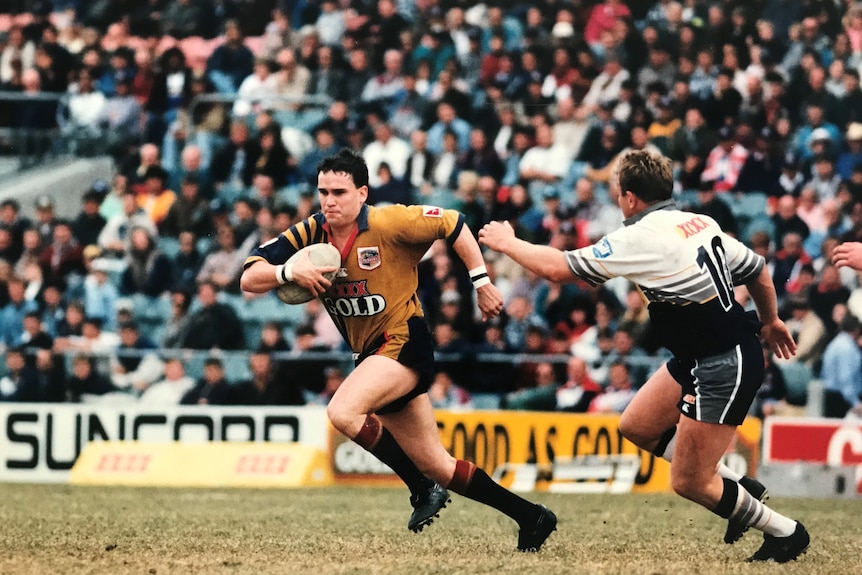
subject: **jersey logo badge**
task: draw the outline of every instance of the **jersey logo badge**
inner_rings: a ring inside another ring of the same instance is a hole
[[[361,269],[368,270],[373,270],[381,265],[381,257],[379,249],[376,245],[372,247],[362,247],[357,249],[358,260],[358,264]]]
[[[678,233],[685,239],[686,239],[708,228],[709,224],[699,216],[691,219],[676,226]]]
[[[613,254],[613,250],[607,238],[605,237],[598,242],[593,246],[592,250],[595,257],[601,259],[606,258]]]
[[[423,214],[425,217],[429,217],[442,218],[443,212],[443,208],[433,206],[423,205]]]

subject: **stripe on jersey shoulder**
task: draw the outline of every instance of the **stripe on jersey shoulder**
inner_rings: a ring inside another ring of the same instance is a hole
[[[297,251],[304,247],[316,242],[322,233],[321,227],[315,219],[311,218],[297,223],[283,233],[286,238]]]
[[[255,255],[252,255],[247,257],[243,264],[243,269],[247,269],[251,264],[256,262],[259,261],[266,261],[263,257]]]
[[[732,270],[734,274],[743,281],[759,272],[762,267],[762,258],[754,252],[748,251],[744,259],[737,265]]]
[[[445,240],[448,246],[453,246],[455,242],[458,238],[465,223],[465,217],[463,213],[459,213],[457,221],[455,226],[452,232],[447,236]]]
[[[302,221],[302,231],[306,245],[309,244],[312,236],[311,222],[314,221],[307,219]]]
[[[587,267],[587,262],[582,258],[571,252],[567,252],[566,254],[568,262],[574,273],[576,275],[590,284],[596,286],[601,284],[608,279],[595,272],[591,267]]]
[[[298,251],[302,246],[299,235],[296,230],[296,226],[295,225],[282,233],[285,238],[291,245],[294,249]]]

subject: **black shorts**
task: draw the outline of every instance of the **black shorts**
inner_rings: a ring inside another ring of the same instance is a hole
[[[734,425],[740,425],[744,420],[763,380],[764,374],[764,364],[762,348],[759,340],[753,336],[729,351],[712,356],[688,361],[673,358],[667,362],[668,370],[682,388],[682,396],[678,406],[682,414],[697,421]]]
[[[376,339],[369,348],[361,353],[355,360],[356,367],[366,358],[373,355],[382,355],[394,359],[406,367],[410,368],[418,374],[418,381],[416,387],[404,395],[377,410],[377,414],[395,413],[401,410],[414,398],[422,394],[427,393],[436,374],[434,359],[434,340],[425,320],[420,317],[413,317],[408,320],[406,324],[387,331]]]

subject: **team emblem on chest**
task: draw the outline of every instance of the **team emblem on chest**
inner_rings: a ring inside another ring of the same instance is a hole
[[[358,264],[361,269],[368,270],[373,270],[381,265],[381,257],[379,249],[376,245],[371,247],[363,247],[357,248]]]

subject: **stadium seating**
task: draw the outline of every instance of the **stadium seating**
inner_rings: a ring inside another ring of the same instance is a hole
[[[434,187],[428,195],[421,196],[421,202],[430,205],[439,206],[445,209],[454,208],[458,202],[451,189],[440,187]]]
[[[190,354],[183,354],[183,361],[186,375],[196,380],[203,377],[205,361],[209,358],[216,358],[221,361],[224,369],[225,378],[229,383],[234,384],[250,378],[250,373],[248,365],[248,353],[244,351],[217,351],[215,352],[201,352]]]
[[[746,218],[750,219],[760,215],[765,215],[767,212],[768,198],[766,194],[762,192],[751,192],[747,193],[741,193],[735,196],[735,201],[731,204],[734,214],[737,218]]]
[[[698,203],[698,191],[689,189],[687,190],[682,190],[675,193],[674,198],[678,206],[684,209],[689,209]]]
[[[170,298],[166,296],[160,297],[151,297],[141,294],[136,294],[131,298],[132,306],[132,311],[138,323],[141,333],[145,334],[156,343],[161,342],[164,334],[165,324],[171,314],[171,303]]]
[[[224,352],[221,357],[224,367],[225,377],[228,382],[235,383],[249,379],[251,376],[248,365],[248,353],[244,352]]]
[[[730,204],[731,210],[736,218],[741,237],[745,241],[750,240],[751,234],[759,230],[768,231],[771,235],[771,221],[767,224],[768,218],[767,211],[768,199],[766,194],[761,192],[750,192],[735,195],[733,200]],[[753,227],[754,222],[757,222]]]
[[[471,396],[471,403],[474,409],[481,410],[496,410],[500,408],[501,401],[501,397],[499,394],[491,393],[473,393]]]
[[[765,214],[761,214],[754,217],[741,228],[740,239],[745,242],[750,242],[753,235],[758,232],[764,232],[768,234],[770,238],[774,236],[774,230],[775,226],[772,220]]]
[[[161,252],[165,254],[168,258],[173,259],[175,258],[179,251],[179,241],[177,238],[161,236],[158,241],[158,246]]]
[[[806,404],[809,384],[814,377],[813,371],[807,364],[794,361],[785,361],[777,364],[780,368],[784,377],[787,390],[787,395],[786,399],[789,404],[799,406],[803,406]]]
[[[292,341],[295,330],[306,318],[304,306],[286,306],[271,294],[250,299],[238,294],[221,294],[220,299],[233,307],[241,320],[248,349],[257,347],[263,325],[269,321],[278,321],[288,339]],[[274,106],[274,118],[283,127],[281,135],[285,145],[295,159],[300,160],[315,147],[311,129],[327,117],[326,104],[310,96],[306,104],[295,110]],[[768,215],[766,193],[722,193],[717,196],[729,205],[738,222],[740,239],[749,242],[753,234],[760,231],[773,235],[774,225]],[[159,344],[171,311],[170,299],[166,295],[158,298],[135,296],[126,304],[138,321],[141,331]],[[210,39],[196,36],[179,39],[164,36],[154,51],[157,56],[172,47],[178,47],[192,66],[202,65],[225,39],[221,36]],[[808,395],[808,385],[814,375],[804,364],[782,363],[781,368],[787,382],[788,400],[793,405],[804,404]],[[417,202],[451,208],[459,207],[460,201],[453,190],[447,187],[436,187],[429,194],[417,196]],[[247,352],[221,353],[229,380],[244,379],[248,375]],[[558,188],[564,200],[572,200],[572,190],[579,178],[585,177],[586,162],[573,162]],[[208,162],[224,137],[201,127],[198,132],[206,135],[198,140]],[[304,182],[280,188],[278,197],[295,207],[303,193],[312,190]],[[218,192],[217,199],[221,208],[228,209],[238,198],[248,194],[249,190],[224,187]],[[0,14],[0,31],[8,30],[10,26],[25,26],[35,20],[31,14],[8,15]],[[498,409],[501,397],[493,393],[481,393],[473,396],[473,405],[478,409]],[[207,351],[188,352],[188,373],[199,378]],[[681,207],[688,209],[698,204],[698,190],[691,189],[677,192],[675,198]],[[98,138],[82,139],[77,146],[67,146],[62,152],[89,154]],[[159,239],[159,247],[169,257],[174,258],[180,249],[176,238]],[[265,37],[245,37],[245,44],[256,56],[264,53]],[[479,86],[470,99],[477,113],[485,102],[486,92]],[[125,265],[119,258],[109,272],[111,281],[117,285]],[[596,197],[599,202],[610,203],[610,195],[604,185],[596,183]],[[147,41],[139,36],[126,39],[126,46],[133,49],[145,48]],[[213,244],[212,237],[198,238],[198,248],[202,254],[208,253]],[[528,187],[536,204],[542,205],[541,186]],[[81,289],[71,282],[66,297],[80,297]],[[229,109],[233,95],[214,96]],[[62,29],[60,18],[68,18],[58,10],[50,18]],[[635,20],[634,25],[639,32],[653,20]],[[652,143],[664,149],[669,142],[663,137],[653,139]],[[65,139],[74,143],[77,132],[67,130]],[[244,118],[254,129],[254,114]],[[61,101],[60,120],[64,117],[66,103]],[[510,16],[521,18],[522,10],[517,8]],[[362,115],[357,105],[350,113]],[[194,136],[195,126],[191,125],[189,137]],[[56,1],[50,4],[57,8],[62,4]],[[196,300],[191,310],[201,305]],[[741,114],[738,121],[747,123]],[[552,35],[553,43],[561,40]],[[658,362],[654,356],[647,361]],[[302,36],[297,25],[297,37]],[[648,17],[657,17],[658,11]],[[106,47],[114,40],[104,42]],[[71,2],[83,6],[87,3]]]
[[[208,58],[213,49],[205,39],[197,36],[190,36],[179,41],[178,45],[188,62],[192,62],[199,58]]]
[[[260,333],[264,324],[271,321],[275,321],[294,329],[302,320],[304,316],[304,307],[299,305],[286,305],[270,293],[263,296],[249,299],[238,296],[231,297],[230,301],[243,323],[246,342],[250,349],[256,347],[260,340]]]

